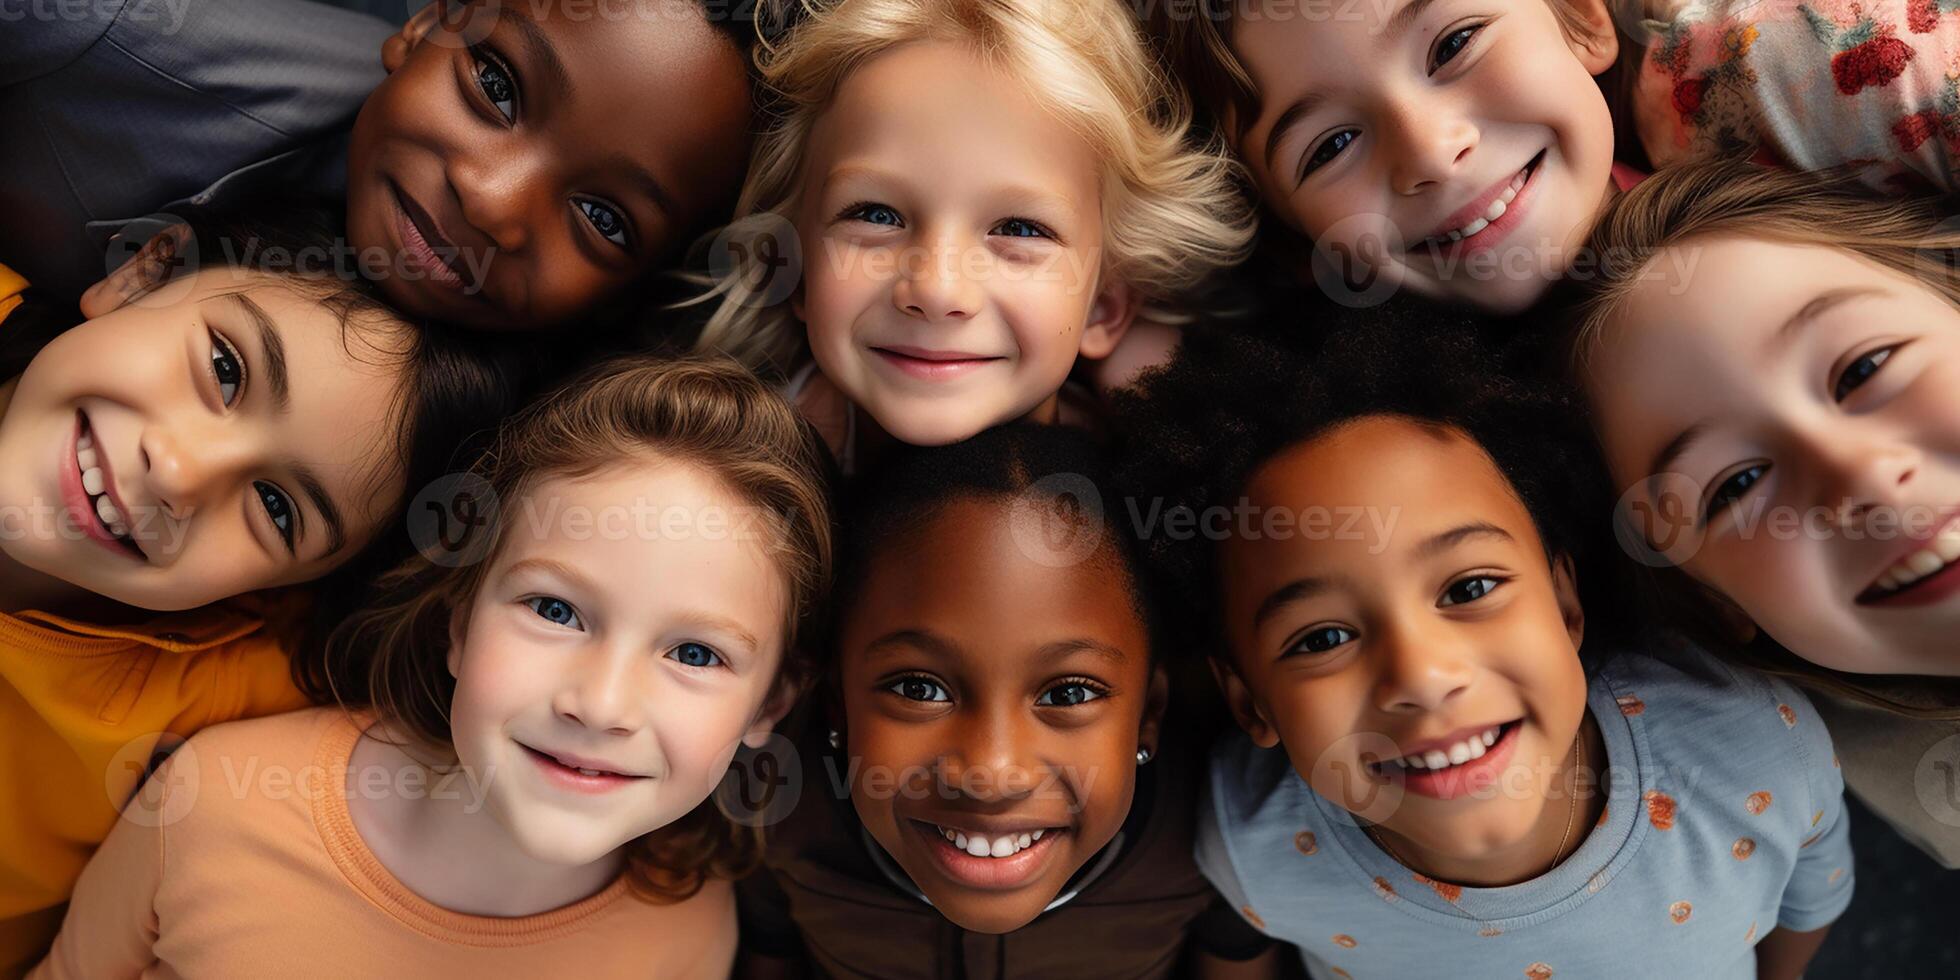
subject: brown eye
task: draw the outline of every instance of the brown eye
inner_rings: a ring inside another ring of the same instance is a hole
[[[221,335],[212,332],[211,370],[218,387],[221,403],[228,408],[234,404],[244,379],[244,371],[241,359]]]

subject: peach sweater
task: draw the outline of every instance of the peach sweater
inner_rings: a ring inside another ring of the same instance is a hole
[[[54,951],[30,976],[95,980],[123,978],[346,976],[466,977],[691,978],[727,977],[737,940],[733,889],[717,880],[686,902],[661,906],[638,899],[623,876],[591,898],[536,916],[505,918],[461,914],[436,906],[402,885],[368,849],[352,821],[347,802],[348,763],[364,723],[335,708],[318,708],[212,727],[191,738],[145,787],[82,875]]]

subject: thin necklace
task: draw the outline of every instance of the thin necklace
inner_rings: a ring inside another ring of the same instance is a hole
[[[1568,818],[1557,849],[1546,873],[1556,868],[1562,859],[1566,844],[1569,839],[1576,813],[1577,793],[1573,790],[1569,795]],[[1363,830],[1377,845],[1381,847],[1398,863],[1413,870],[1413,866],[1400,855],[1372,825],[1363,825]],[[1581,759],[1581,749],[1583,734],[1583,721],[1573,743],[1573,761],[1568,773],[1572,778],[1576,778]]]

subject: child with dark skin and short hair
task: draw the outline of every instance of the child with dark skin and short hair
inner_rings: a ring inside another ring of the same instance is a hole
[[[0,229],[0,253],[50,298],[72,299],[99,274],[111,231],[142,215],[254,193],[345,195],[346,264],[377,282],[389,302],[409,315],[488,329],[538,329],[575,320],[616,299],[628,299],[694,235],[721,217],[742,178],[753,122],[748,56],[754,22],[695,0],[641,0],[590,7],[434,0],[399,26],[301,0],[212,0],[189,9],[181,23],[144,13],[133,0],[127,17],[119,4],[96,4],[79,20],[16,26],[0,34],[0,171],[0,211],[26,218]]]
[[[1147,379],[1128,409],[1129,489],[1198,516],[1242,508],[1253,516],[1216,534],[1152,536],[1154,559],[1197,626],[1188,647],[1205,651],[1243,730],[1215,748],[1197,848],[1200,866],[1250,923],[1297,946],[1316,976],[1423,976],[1444,959],[1465,976],[1619,975],[1633,956],[1655,975],[1797,977],[1851,897],[1851,854],[1829,733],[1795,687],[1616,627],[1618,592],[1604,573],[1581,595],[1582,574],[1607,567],[1594,541],[1611,503],[1571,407],[1513,389],[1466,338],[1472,327],[1393,303],[1328,341],[1317,357],[1251,336],[1191,338],[1172,367]]]

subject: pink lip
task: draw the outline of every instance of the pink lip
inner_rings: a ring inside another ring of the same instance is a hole
[[[1874,607],[1914,607],[1940,602],[1960,590],[1960,562],[1954,562],[1935,574],[1916,580],[1898,592],[1879,595],[1882,591],[1875,581],[1854,599],[1857,604]],[[1920,550],[1960,518],[1960,509],[1949,509],[1943,513],[1942,519],[1921,534],[1912,535],[1909,541],[1891,556],[1877,574],[1882,575],[1904,558]]]
[[[885,361],[909,375],[926,380],[945,380],[960,376],[1003,359],[955,351],[939,351],[903,346],[883,346],[871,348]]]
[[[102,522],[83,486],[77,454],[77,447],[85,426],[85,415],[78,411],[75,424],[65,445],[65,452],[58,466],[59,484],[64,506],[72,520],[81,527],[86,535],[121,557],[147,560],[139,548],[116,537]],[[108,462],[106,448],[102,446],[98,434],[96,446],[99,469],[103,469],[106,494],[119,512],[128,519],[134,515],[125,505],[114,483],[114,476]]]
[[[590,794],[605,794],[648,777],[620,773],[612,770],[611,764],[558,753],[546,753],[517,742],[545,776],[555,784],[575,792]],[[599,775],[587,775],[579,769],[599,770]]]
[[[1442,800],[1451,800],[1495,784],[1515,749],[1522,722],[1513,722],[1506,726],[1498,739],[1481,757],[1441,770],[1406,769],[1398,765],[1385,766],[1384,771],[1401,774],[1406,790],[1419,795]],[[1491,726],[1484,726],[1474,729],[1465,729],[1450,741],[1432,741],[1421,743],[1419,748],[1403,752],[1405,756],[1446,746]]]
[[[460,259],[457,249],[443,233],[431,215],[400,188],[390,183],[390,188],[396,208],[397,233],[402,247],[409,260],[432,281],[448,288],[461,291],[465,284],[460,271],[454,263]]]
[[[1041,872],[1055,851],[1051,845],[1068,831],[1055,828],[1045,829],[1042,839],[1008,857],[1000,858],[979,858],[959,849],[941,835],[933,824],[924,821],[907,819],[911,829],[925,841],[927,851],[938,868],[948,877],[968,887],[985,890],[1009,890],[1023,886]]]
[[[1446,237],[1450,231],[1464,226],[1484,215],[1517,175],[1515,170],[1453,214],[1412,248],[1444,257],[1455,256],[1467,251],[1474,253],[1492,250],[1522,222],[1525,213],[1534,199],[1538,179],[1546,167],[1544,157],[1550,151],[1542,151],[1525,182],[1507,206],[1506,212],[1474,237],[1439,243],[1430,240],[1439,236]]]

